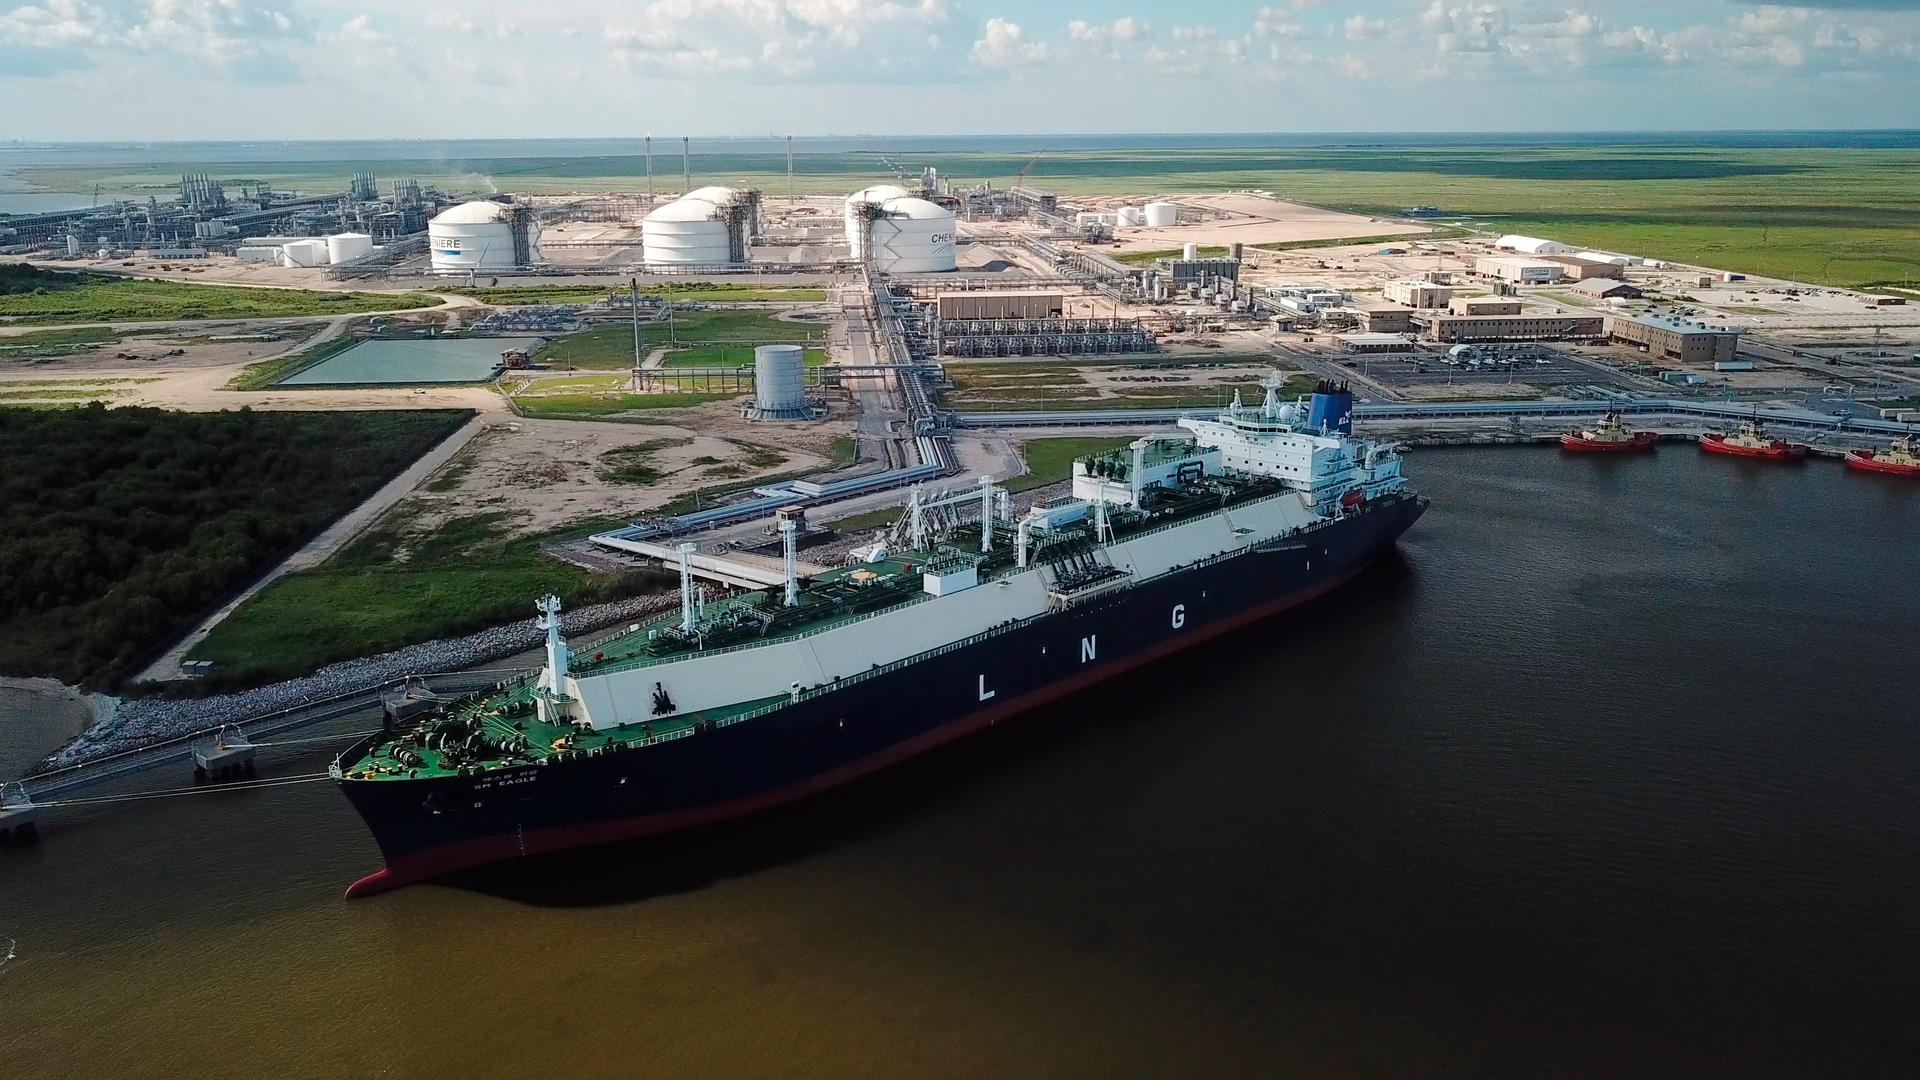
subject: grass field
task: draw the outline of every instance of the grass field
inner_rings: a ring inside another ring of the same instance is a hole
[[[691,348],[696,344],[744,351],[749,355],[754,344],[819,340],[824,336],[824,325],[780,320],[765,312],[719,309],[676,315],[670,338]],[[534,362],[557,367],[599,370],[630,369],[633,363],[632,329],[628,323],[609,323],[551,340],[535,354]],[[670,343],[669,328],[664,322],[641,324],[643,349],[650,350]]]
[[[690,407],[740,396],[732,393],[673,393],[647,394],[582,392],[578,393],[513,397],[516,411],[529,418],[574,419],[599,419],[620,418],[621,414]]]
[[[696,281],[666,285],[651,285],[640,288],[641,295],[672,297],[677,300],[704,300],[730,302],[819,302],[827,299],[827,290],[814,287],[754,285]],[[536,285],[530,286],[459,288],[444,291],[475,297],[489,304],[512,305],[593,303],[607,299],[612,294],[628,294],[628,289],[596,285]]]
[[[403,506],[321,568],[284,576],[236,610],[188,655],[217,663],[217,685],[252,685],[305,674],[325,664],[531,617],[533,599],[550,592],[572,607],[656,590],[668,579],[656,573],[599,576],[539,554],[542,541],[587,534],[616,523],[608,520],[580,524],[547,536],[505,540],[511,521],[497,511],[456,518],[436,530],[422,530]]]
[[[73,322],[162,321],[320,316],[427,307],[441,302],[426,293],[377,293],[231,287],[46,271],[22,265],[0,266],[0,318],[17,325],[43,325]]]
[[[663,366],[671,368],[695,368],[751,366],[754,361],[754,346],[750,344],[730,345],[713,344],[696,346],[670,351],[663,359]],[[827,360],[826,350],[822,347],[807,346],[803,350],[803,366],[823,366]]]
[[[1071,477],[1073,461],[1080,457],[1101,453],[1128,445],[1135,440],[1133,436],[1121,437],[1070,437],[1035,439],[1024,442],[1019,449],[1030,470],[1026,474],[1008,479],[1005,485],[1009,491],[1020,492],[1057,483]]]

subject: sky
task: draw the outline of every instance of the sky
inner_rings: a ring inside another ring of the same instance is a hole
[[[1834,0],[1791,7],[1734,0],[1214,0],[540,0],[406,0],[0,0],[0,140],[257,139],[1192,132],[1683,130],[1920,127],[1920,0]]]

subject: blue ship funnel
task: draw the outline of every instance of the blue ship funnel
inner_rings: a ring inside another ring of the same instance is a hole
[[[1306,426],[1315,432],[1351,434],[1354,397],[1347,383],[1322,379],[1311,396]]]

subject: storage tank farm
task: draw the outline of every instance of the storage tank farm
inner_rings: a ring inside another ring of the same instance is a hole
[[[463,272],[486,269],[507,269],[537,261],[539,228],[530,210],[491,200],[477,200],[454,206],[434,217],[428,224],[430,260],[432,270],[444,272]]]
[[[755,347],[755,393],[752,418],[758,420],[805,419],[812,417],[811,407],[806,397],[804,383],[804,351],[802,346],[793,344],[766,344]]]

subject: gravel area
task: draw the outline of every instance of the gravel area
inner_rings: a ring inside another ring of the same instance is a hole
[[[305,677],[245,691],[200,698],[120,700],[114,708],[97,710],[101,718],[43,762],[46,768],[62,767],[227,723],[239,723],[313,701],[373,690],[412,674],[456,672],[481,666],[540,646],[545,634],[529,619],[460,638],[427,642],[374,656],[333,664]],[[569,638],[647,617],[676,606],[677,596],[650,595],[563,612],[563,629]]]

